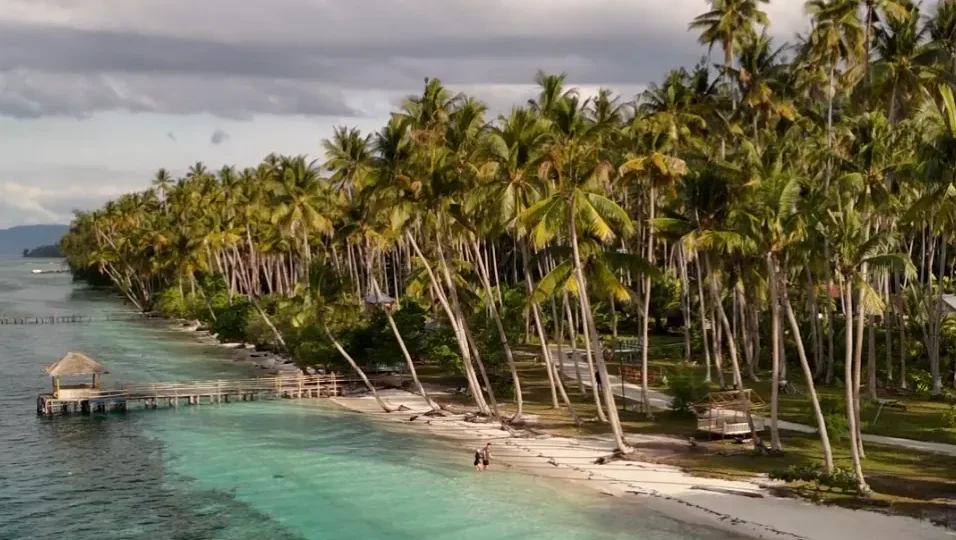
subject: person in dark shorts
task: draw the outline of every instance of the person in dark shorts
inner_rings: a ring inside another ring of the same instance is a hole
[[[486,444],[481,453],[482,463],[482,470],[487,470],[490,463],[491,457],[491,444],[490,442]]]

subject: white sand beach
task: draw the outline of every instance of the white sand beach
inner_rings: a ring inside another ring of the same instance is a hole
[[[334,401],[345,408],[365,414],[396,429],[412,430],[451,441],[463,448],[463,466],[470,466],[472,451],[488,442],[493,442],[493,466],[565,480],[623,500],[628,499],[682,521],[715,527],[755,538],[796,538],[812,540],[846,540],[851,539],[880,540],[940,540],[956,538],[955,532],[913,518],[813,504],[802,500],[777,497],[756,483],[696,477],[671,466],[631,461],[613,461],[607,464],[595,464],[596,459],[610,455],[613,449],[613,441],[599,437],[573,438],[542,436],[532,437],[514,436],[492,424],[479,424],[466,421],[464,415],[440,416],[420,416],[430,409],[421,397],[401,390],[387,390],[379,393],[390,404],[407,408],[401,412],[385,414],[370,396],[338,398]],[[629,443],[637,447],[650,443],[674,440],[663,436],[627,436]]]

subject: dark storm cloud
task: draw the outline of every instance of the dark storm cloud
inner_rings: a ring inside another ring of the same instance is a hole
[[[178,113],[205,112],[239,118],[254,114],[357,115],[348,104],[361,91],[402,92],[419,88],[424,77],[438,77],[450,85],[529,85],[536,70],[567,72],[575,85],[635,86],[659,79],[671,68],[696,62],[705,52],[687,30],[687,21],[706,8],[706,0],[405,0],[203,0],[199,10],[194,0],[97,0],[0,0],[0,76],[13,81],[0,81],[0,114],[24,117],[63,114],[78,116],[105,109]],[[773,2],[767,9],[778,11],[774,29],[802,10],[798,1]],[[777,35],[792,35],[785,23]]]
[[[28,67],[35,70],[78,73],[106,72],[271,78],[318,81],[328,84],[404,88],[426,76],[439,76],[454,84],[495,83],[528,83],[538,67],[561,71],[574,66],[574,80],[583,84],[614,83],[641,83],[660,77],[669,67],[694,62],[703,52],[691,39],[668,40],[667,34],[651,32],[621,35],[567,37],[558,35],[470,38],[425,37],[398,43],[338,44],[277,44],[229,43],[198,39],[155,36],[133,33],[68,29],[49,26],[0,24],[0,71]]]
[[[210,142],[214,145],[218,145],[228,141],[231,135],[220,129],[216,129],[212,134],[210,138]]]

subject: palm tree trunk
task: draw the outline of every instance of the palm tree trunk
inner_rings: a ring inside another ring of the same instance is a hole
[[[705,358],[706,370],[705,381],[709,383],[712,379],[711,374],[711,361],[710,348],[708,340],[708,330],[707,326],[705,297],[703,287],[703,282],[701,270],[700,258],[699,255],[695,259],[695,263],[697,280],[699,303],[699,312],[701,323],[701,335]],[[713,332],[713,327],[710,331]]]
[[[649,274],[643,277],[644,296],[643,301],[643,313],[641,319],[641,345],[642,401],[645,414],[648,418],[653,418],[653,413],[650,408],[649,401],[648,374],[648,364],[649,342],[648,325],[650,317],[650,305],[652,289]],[[650,264],[654,264],[654,228],[651,224],[655,218],[656,202],[656,187],[650,182],[649,190],[647,240],[647,260]]]
[[[495,417],[500,417],[500,413],[493,393],[493,389],[480,356],[477,344],[473,337],[467,320],[459,302],[456,285],[452,279],[442,248],[442,238],[437,238],[436,248],[439,258],[439,266],[446,284],[451,307],[456,319],[456,323],[464,335],[466,348],[470,348],[471,356],[478,368],[486,389],[491,406],[491,410]]]
[[[861,458],[865,458],[862,442],[861,409],[862,363],[862,354],[864,331],[864,326],[866,315],[866,310],[862,300],[862,291],[858,291],[857,298],[856,328],[854,332],[855,345],[854,356],[854,373],[853,380],[854,406],[854,414],[856,415],[857,443],[859,446],[859,453]],[[863,278],[865,281],[865,268],[863,271]]]
[[[939,396],[942,392],[942,386],[940,370],[940,352],[941,330],[943,314],[942,305],[944,272],[947,255],[947,242],[945,237],[941,237],[940,241],[941,245],[941,254],[939,264],[939,269],[937,283],[937,293],[935,313],[936,315],[934,338],[934,347],[930,354],[930,358],[932,381],[931,396]]]
[[[845,337],[845,367],[844,371],[845,401],[850,437],[850,450],[854,471],[861,491],[866,492],[868,488],[863,475],[858,441],[857,418],[853,388],[853,359],[854,355],[853,326],[853,295],[851,279],[845,279],[844,306],[846,322]]]
[[[581,397],[587,396],[580,371],[579,356],[577,346],[577,322],[570,307],[567,291],[563,291],[563,306],[568,322],[568,331],[570,340],[571,354],[571,359],[574,364],[575,374],[578,384]]]
[[[907,389],[906,367],[907,355],[906,325],[905,312],[901,311],[899,315],[900,341],[900,389]]]
[[[773,255],[767,254],[766,259],[770,296],[771,331],[772,351],[771,356],[772,360],[771,373],[771,416],[770,420],[771,442],[771,449],[776,452],[782,452],[782,447],[779,435],[778,420],[780,375],[780,355],[781,343],[780,312],[778,300],[778,292],[779,282],[777,276],[776,262]]]
[[[426,270],[431,284],[431,288],[444,310],[458,342],[459,348],[462,354],[463,366],[470,391],[475,402],[481,412],[487,414],[489,409],[475,375],[471,362],[471,352],[467,340],[458,324],[457,320],[441,284],[429,263],[422,253],[411,231],[406,231],[406,237]]]
[[[378,394],[375,388],[371,383],[363,371],[349,354],[345,350],[331,332],[323,321],[322,326],[323,331],[334,347],[346,360],[363,381],[366,386],[369,390],[380,407],[387,413],[394,412],[396,409],[386,404]]]
[[[868,361],[868,398],[875,401],[877,397],[876,337],[876,326],[874,316],[871,315],[868,319],[868,345],[867,349]]]
[[[487,295],[490,313],[496,325],[502,347],[505,353],[506,359],[512,376],[516,402],[517,411],[511,420],[513,422],[521,419],[523,412],[523,397],[519,378],[512,351],[497,308],[495,304],[494,299],[488,277],[488,271],[485,267],[482,259],[478,256],[479,270],[478,274]],[[478,249],[477,242],[473,242],[472,247],[475,251],[477,257]]]
[[[689,274],[687,268],[687,257],[685,248],[682,244],[678,244],[677,247],[679,260],[682,297],[683,324],[685,347],[685,361],[690,363],[692,354],[691,347],[691,328],[692,322],[691,309],[691,296],[689,278]]]
[[[761,443],[756,431],[751,412],[749,398],[744,391],[737,348],[730,323],[723,306],[719,299],[719,294],[715,275],[710,264],[709,254],[705,254],[705,264],[710,280],[711,295],[724,330],[727,335],[728,349],[729,347],[736,389],[749,426],[751,430],[751,434],[755,449],[759,448]]]
[[[576,226],[576,217],[572,198],[569,213],[570,229],[575,272],[579,287],[584,323],[589,335],[593,355],[601,380],[608,416],[617,448],[622,453],[627,453],[631,450],[625,441],[616,406],[606,366],[598,339],[598,335],[587,293],[588,289],[580,254]]]
[[[383,306],[383,310],[390,328],[393,333],[405,359],[408,368],[414,384],[419,393],[430,407],[434,410],[440,410],[440,407],[430,398],[419,379],[417,373],[413,360],[408,350],[404,340],[395,322],[389,306]],[[382,294],[378,284],[377,278],[372,277],[372,284],[376,298],[381,298]]]
[[[497,294],[499,305],[503,305],[503,298],[501,288],[501,283],[499,277],[499,271],[495,243],[493,240],[490,244],[490,248],[492,261],[492,265],[494,272],[494,277]]]
[[[809,365],[798,323],[789,300],[787,288],[785,286],[780,288],[780,299],[796,342],[799,357],[806,382],[821,442],[826,470],[829,473],[833,471],[834,466],[831,446],[825,421],[815,387],[814,378]],[[786,276],[786,268],[783,272]]]
[[[819,318],[817,307],[817,301],[811,268],[808,260],[805,268],[807,279],[807,307],[811,320],[811,335],[814,358],[814,363],[815,377],[819,377],[823,373],[824,365],[823,363],[822,344],[820,337]]]
[[[287,347],[282,335],[274,325],[262,307],[258,299],[254,297],[250,297],[250,299],[258,313],[271,331],[282,349],[286,349]]]
[[[552,366],[550,351],[548,347],[548,341],[542,325],[539,306],[537,302],[532,302],[531,308],[534,325],[539,338],[542,357],[547,368],[548,377],[552,400],[552,408],[556,409],[560,407]],[[526,292],[530,299],[534,288],[532,281],[532,277],[529,265],[529,257],[527,241],[522,239],[522,263]]]
[[[883,315],[885,337],[886,357],[886,376],[888,385],[892,383],[893,379],[893,361],[892,318],[895,313],[895,309],[893,305],[890,284],[890,275],[888,273],[884,282],[885,300],[887,308]]]
[[[824,235],[824,249],[823,266],[825,287],[827,330],[828,347],[827,368],[825,380],[827,384],[832,382],[835,364],[834,353],[834,324],[831,293],[833,285],[830,266],[831,257],[830,252],[829,238]],[[833,111],[835,88],[834,80],[835,76],[836,62],[831,62],[829,67],[828,84],[827,127],[826,142],[827,154],[825,173],[825,195],[829,195],[832,172],[832,158],[830,154],[832,150],[833,138]]]

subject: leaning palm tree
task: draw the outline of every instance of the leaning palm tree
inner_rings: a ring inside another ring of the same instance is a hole
[[[315,260],[309,270],[307,284],[300,284],[295,294],[299,302],[300,310],[292,319],[293,326],[302,327],[312,322],[318,325],[335,350],[339,353],[362,380],[380,407],[386,412],[395,412],[395,408],[387,404],[378,394],[374,386],[363,371],[334,335],[329,325],[348,318],[347,314],[354,311],[357,299],[350,299],[346,296],[348,288],[334,271],[321,260]]]
[[[610,169],[608,164],[597,159],[597,149],[592,145],[584,106],[575,95],[559,102],[554,112],[551,126],[552,140],[547,146],[547,156],[540,171],[557,186],[548,197],[530,207],[521,218],[529,230],[529,237],[536,247],[543,248],[553,240],[563,228],[567,227],[573,255],[575,277],[582,293],[579,297],[584,312],[585,326],[601,379],[607,411],[618,450],[625,453],[631,451],[624,439],[591,307],[587,293],[588,288],[579,247],[580,230],[608,243],[633,233],[633,225],[629,216],[619,205],[605,195]]]

